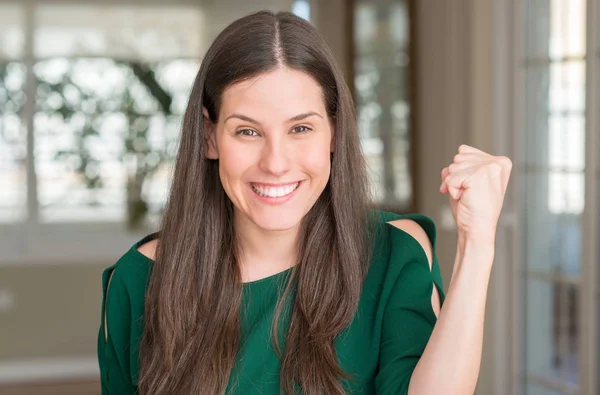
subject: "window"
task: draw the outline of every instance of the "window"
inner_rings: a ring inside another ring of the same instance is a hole
[[[524,245],[523,288],[525,297],[523,342],[524,346],[523,383],[524,394],[573,394],[580,393],[582,367],[580,363],[582,346],[581,305],[582,266],[591,264],[582,259],[582,243],[584,223],[586,117],[586,0],[528,0],[524,5],[525,50],[520,59],[525,76],[524,129],[520,137],[525,152],[524,167],[518,170],[524,179],[524,188],[521,223],[525,237]]]
[[[66,255],[93,255],[103,248],[90,246],[97,237],[114,246],[120,246],[111,237],[126,246],[137,236],[126,230],[126,226],[143,231],[157,223],[168,190],[182,115],[208,39],[201,8],[183,4],[148,5],[71,3],[65,4],[40,1],[21,5],[17,3],[0,3],[0,198],[0,250],[9,252],[2,254],[2,260],[34,259],[53,255],[58,259],[66,254],[62,246],[81,248]]]
[[[553,0],[550,6],[550,26],[549,55],[547,64],[539,58],[542,67],[547,67],[549,72],[548,94],[549,172],[549,210],[554,214],[567,213],[579,214],[583,211],[585,147],[585,46],[586,42],[585,21],[585,2],[580,0],[568,2]],[[536,63],[535,56],[529,60]]]
[[[367,159],[375,203],[381,206],[396,210],[411,210],[413,205],[413,197],[410,160],[411,156],[411,126],[410,73],[410,1],[389,0],[376,2],[368,1],[356,1],[354,7],[354,27],[355,75],[354,82],[359,132],[363,149]]]
[[[159,7],[89,6],[54,6],[37,7],[34,40],[36,99],[34,119],[34,153],[40,222],[64,222],[101,220],[118,222],[127,217],[132,224],[145,217],[146,212],[157,214],[168,185],[168,165],[172,158],[180,121],[190,87],[198,67],[201,15],[184,8],[171,7],[167,10]]]
[[[311,12],[310,1],[308,0],[295,0],[292,4],[292,12],[296,15],[309,21],[310,21],[310,16]]]

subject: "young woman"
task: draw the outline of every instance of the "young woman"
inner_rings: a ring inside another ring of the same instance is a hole
[[[139,241],[103,274],[104,295],[98,348],[103,394],[345,394],[473,394],[480,364],[486,294],[494,253],[495,232],[511,168],[510,159],[489,155],[472,147],[461,146],[452,164],[442,170],[440,193],[448,193],[459,234],[454,270],[448,292],[445,296],[435,251],[435,226],[425,215],[398,215],[369,209],[368,186],[351,96],[329,48],[310,24],[288,13],[261,12],[234,21],[216,39],[204,57],[187,105],[172,187],[160,231]]]

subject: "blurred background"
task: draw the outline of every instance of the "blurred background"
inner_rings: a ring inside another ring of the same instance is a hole
[[[456,236],[446,197],[439,194],[440,170],[450,162],[462,142],[514,160],[513,175],[499,229],[495,265],[488,301],[483,364],[477,393],[497,395],[600,394],[599,251],[600,173],[600,0],[59,0],[0,0],[0,395],[99,394],[96,342],[100,321],[101,271],[115,262],[133,243],[156,228],[169,186],[182,113],[204,52],[217,33],[232,20],[258,9],[290,10],[311,22],[322,32],[337,56],[355,96],[361,141],[368,160],[376,207],[401,212],[423,212],[435,220],[439,230],[438,253],[447,285],[454,260]]]

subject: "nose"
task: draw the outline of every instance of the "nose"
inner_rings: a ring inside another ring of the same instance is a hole
[[[284,139],[276,138],[271,139],[267,139],[262,149],[259,167],[264,172],[279,177],[287,173],[290,169],[291,162],[290,157],[291,152],[290,151],[291,147],[287,145]]]

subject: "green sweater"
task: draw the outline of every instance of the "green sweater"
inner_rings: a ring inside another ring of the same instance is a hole
[[[336,348],[341,367],[354,378],[344,383],[347,393],[360,394],[407,394],[410,377],[427,343],[436,320],[431,301],[434,284],[443,300],[444,296],[440,271],[435,252],[435,224],[428,218],[420,214],[398,215],[379,211],[377,230],[370,268],[365,279],[357,313],[349,326],[337,339]],[[102,278],[103,292],[102,317],[98,340],[98,355],[103,395],[132,394],[137,392],[139,364],[137,351],[142,332],[145,292],[153,262],[138,251],[137,247],[157,236],[149,235],[132,246],[115,264],[104,271]],[[280,361],[272,346],[270,332],[274,310],[278,300],[278,289],[288,278],[290,269],[266,278],[243,284],[242,309],[242,345],[238,353],[237,361],[231,373],[228,394],[279,394]],[[423,248],[411,235],[386,222],[402,218],[412,219],[424,228],[434,248],[433,270],[431,270]],[[105,311],[109,337],[105,340],[104,315]],[[111,272],[113,275],[109,292],[107,286]]]

